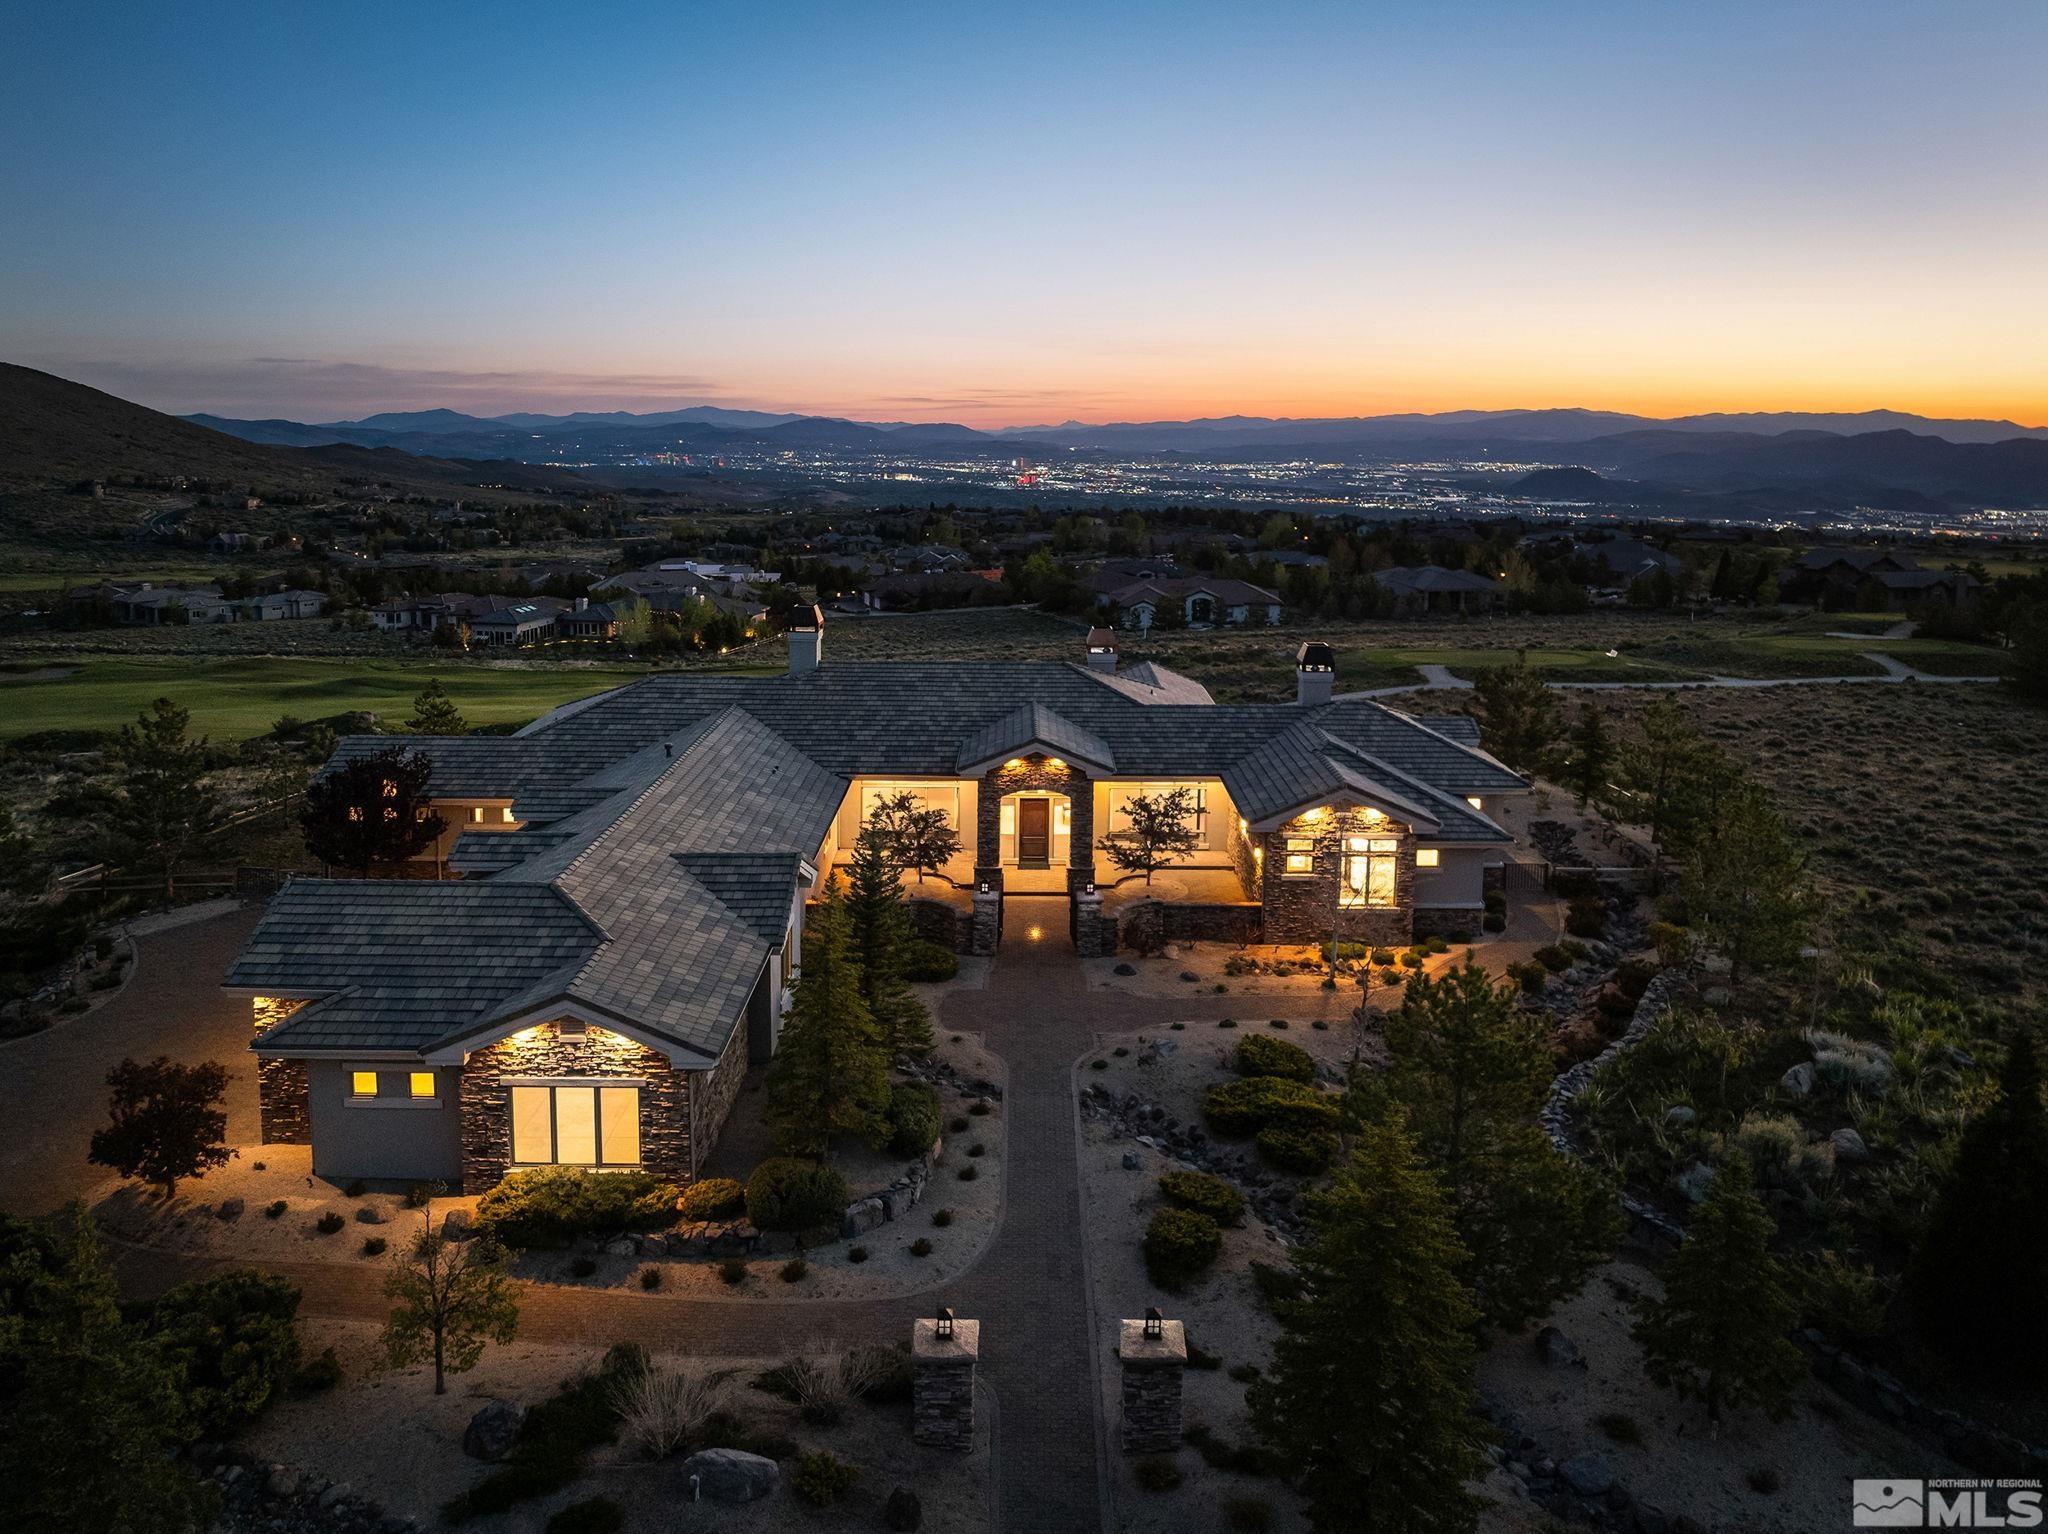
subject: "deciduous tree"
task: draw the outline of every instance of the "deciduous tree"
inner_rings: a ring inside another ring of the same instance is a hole
[[[961,841],[945,811],[923,803],[913,791],[906,790],[879,798],[870,813],[867,826],[875,831],[888,858],[897,868],[917,871],[919,882],[937,872],[961,852]]]
[[[434,1367],[434,1394],[445,1394],[445,1373],[467,1371],[478,1362],[488,1342],[508,1343],[517,1335],[519,1312],[508,1271],[509,1260],[504,1248],[486,1235],[458,1244],[424,1224],[394,1261],[383,1292],[396,1303],[387,1320],[384,1336],[387,1357],[400,1368],[430,1358]]]
[[[881,834],[871,824],[859,833],[850,867],[847,913],[850,938],[859,965],[860,987],[875,1032],[891,1056],[928,1053],[933,1043],[929,1014],[904,977],[906,946],[914,936],[904,899],[898,870],[888,857]]]
[[[365,874],[375,865],[401,862],[431,847],[447,828],[447,823],[432,807],[428,792],[432,771],[431,760],[423,753],[395,746],[346,762],[319,777],[307,788],[299,819],[308,850],[323,862]]]
[[[414,700],[413,713],[406,721],[406,729],[413,734],[435,736],[463,736],[469,734],[469,726],[450,698],[441,680],[432,676]]]
[[[1149,887],[1155,871],[1199,850],[1202,842],[1195,826],[1196,797],[1192,789],[1177,787],[1158,794],[1138,794],[1129,799],[1124,806],[1125,826],[1101,839],[1101,849],[1110,862],[1125,873],[1142,873]]]
[[[1724,1410],[1754,1404],[1776,1421],[1790,1414],[1792,1392],[1806,1375],[1805,1359],[1789,1336],[1800,1309],[1784,1265],[1769,1251],[1774,1224],[1751,1188],[1751,1168],[1745,1156],[1731,1153],[1716,1172],[1683,1244],[1662,1270],[1663,1297],[1641,1300],[1634,1330],[1650,1378],[1687,1399],[1701,1399],[1717,1431]]]
[[[1293,1257],[1300,1295],[1275,1304],[1281,1329],[1269,1368],[1247,1397],[1256,1431],[1299,1470],[1312,1527],[1320,1534],[1465,1534],[1476,1527],[1478,1503],[1465,1486],[1482,1468],[1474,1410],[1474,1308],[1458,1276],[1468,1257],[1457,1239],[1440,1184],[1420,1160],[1397,1115],[1361,1130],[1347,1165],[1307,1203],[1308,1235]]]
[[[146,1064],[126,1058],[108,1073],[110,1124],[91,1135],[89,1160],[160,1188],[166,1200],[174,1196],[177,1182],[224,1164],[237,1153],[224,1143],[227,1120],[221,1105],[228,1077],[225,1067],[214,1061],[186,1067],[161,1056]]]
[[[814,905],[806,930],[802,964],[767,1085],[767,1116],[781,1146],[790,1153],[824,1156],[836,1134],[849,1133],[870,1139],[885,1132],[889,1090],[887,1058],[861,990],[861,976],[851,937],[845,900],[835,873],[828,882],[825,897]]]

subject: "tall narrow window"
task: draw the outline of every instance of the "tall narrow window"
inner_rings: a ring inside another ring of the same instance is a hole
[[[605,1165],[637,1165],[640,1161],[639,1138],[639,1092],[635,1088],[606,1087],[599,1090],[601,1117],[601,1159]]]
[[[515,1086],[511,1089],[512,1107],[512,1160],[522,1164],[544,1164],[554,1161],[552,1130],[552,1090],[546,1087]]]
[[[569,1164],[589,1165],[597,1162],[597,1131],[595,1089],[587,1087],[559,1087],[554,1089],[556,1128],[556,1161]]]

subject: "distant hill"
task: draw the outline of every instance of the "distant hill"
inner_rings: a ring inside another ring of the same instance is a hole
[[[1536,500],[1579,503],[1618,504],[1638,504],[1665,498],[1665,493],[1628,481],[1611,480],[1592,470],[1575,466],[1536,470],[1512,482],[1507,488],[1510,493]]]

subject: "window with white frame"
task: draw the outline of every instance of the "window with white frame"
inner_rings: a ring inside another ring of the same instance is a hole
[[[1347,837],[1345,841],[1343,882],[1339,902],[1348,907],[1390,908],[1397,904],[1397,877],[1398,839],[1390,838]]]
[[[583,1083],[537,1084],[511,1086],[512,1161],[520,1165],[638,1166],[641,1162],[639,1123],[640,1088],[636,1085]]]

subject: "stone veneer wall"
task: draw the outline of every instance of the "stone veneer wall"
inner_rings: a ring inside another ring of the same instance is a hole
[[[1140,901],[1124,906],[1115,918],[1115,945],[1145,953],[1155,953],[1169,941],[1225,942],[1242,945],[1263,941],[1263,913],[1259,905],[1187,904],[1162,901]]]
[[[498,1184],[511,1165],[510,1079],[631,1078],[641,1080],[640,1127],[642,1165],[649,1173],[680,1183],[689,1181],[698,1158],[692,1140],[689,1075],[675,1070],[660,1052],[611,1031],[591,1027],[583,1038],[564,1038],[554,1022],[527,1029],[470,1053],[460,1071],[464,1194],[477,1195]]]
[[[309,1080],[305,1061],[267,1058],[259,1058],[257,1070],[259,1098],[259,1141],[266,1144],[310,1144]],[[258,996],[254,1001],[254,1030],[259,1036],[307,1005],[307,1000]]]
[[[709,1072],[694,1074],[690,1079],[690,1105],[692,1116],[690,1177],[694,1177],[715,1144],[739,1093],[747,1067],[747,1029],[736,1027],[721,1056]]]
[[[937,900],[916,895],[913,886],[906,886],[906,904],[912,929],[919,938],[936,943],[957,953],[971,952],[972,928],[971,914]]]
[[[1316,835],[1318,827],[1298,820],[1259,837],[1264,849],[1262,899],[1266,943],[1320,943],[1330,931],[1340,870],[1336,847],[1318,847],[1313,876],[1290,878],[1284,875],[1287,837]],[[1413,940],[1415,839],[1410,828],[1390,823],[1368,834],[1396,837],[1396,905],[1390,908],[1346,907],[1336,919],[1342,941],[1397,947]]]
[[[1066,797],[1070,805],[1070,837],[1068,857],[1068,888],[1074,892],[1093,879],[1093,787],[1086,774],[1070,765],[1054,768],[1041,756],[1031,756],[1021,767],[1011,768],[999,764],[983,775],[977,794],[976,839],[974,849],[976,882],[988,882],[993,890],[1003,887],[1000,860],[1000,802],[1005,796],[1018,793],[1049,793]]]

